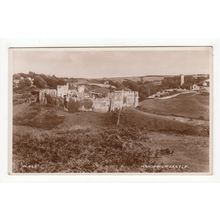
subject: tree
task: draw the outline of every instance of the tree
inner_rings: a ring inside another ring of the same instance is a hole
[[[180,87],[180,77],[178,76],[175,76],[171,77],[165,77],[162,81],[162,86],[164,89],[168,89],[169,87],[169,89],[176,88]]]
[[[22,88],[21,89],[31,86],[31,83],[29,79],[25,78],[21,80],[20,79],[18,86],[18,88]]]
[[[39,88],[42,89],[47,87],[47,82],[40,76],[38,75],[34,77],[34,85]]]
[[[29,77],[34,78],[34,76],[37,74],[35,72],[29,71]]]
[[[70,99],[68,103],[68,107],[67,105],[68,109],[68,112],[72,113],[77,112],[79,111],[80,103],[80,102],[76,100],[76,101],[72,99]]]
[[[54,88],[55,89],[59,83],[58,84],[58,79],[54,76],[45,76],[45,78],[44,78],[47,83],[47,84],[50,88]]]
[[[126,87],[132,90],[133,91],[138,91],[139,89],[139,85],[135,82],[131,80],[126,80],[125,82],[124,80],[122,84]]]
[[[109,80],[109,84],[115,87],[116,87],[116,89],[120,90],[124,89],[124,85],[118,81],[115,81]]]

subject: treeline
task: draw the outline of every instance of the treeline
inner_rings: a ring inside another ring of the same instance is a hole
[[[184,79],[184,83],[181,87],[181,88],[186,89],[191,89],[191,88],[194,84],[201,85],[202,85],[202,81],[203,82],[207,79],[209,78],[201,76],[196,78],[195,78],[191,76],[185,76]]]
[[[191,75],[184,77],[184,84],[181,86],[180,76],[173,76],[165,77],[161,80],[161,84],[156,84],[151,81],[144,81],[140,79],[139,81],[135,81],[127,79],[123,80],[118,80],[100,79],[90,79],[89,82],[104,83],[107,81],[110,85],[114,86],[117,90],[128,89],[134,91],[138,91],[139,93],[140,100],[144,100],[147,97],[159,91],[166,89],[177,89],[175,88],[191,89],[193,84],[200,84],[208,78],[201,76],[196,78]],[[67,80],[76,81],[78,80],[71,77],[71,79],[56,77],[55,75],[51,76],[43,74],[37,74],[33,72],[29,72],[28,74],[23,73],[15,74],[12,79],[19,79],[19,86],[15,89],[23,89],[31,86],[32,84],[39,89],[50,88],[56,89],[58,85],[66,85]]]
[[[202,82],[208,78],[206,77],[201,76],[196,78],[190,75],[186,76],[184,76],[184,84],[182,85],[180,85],[181,81],[179,76],[167,77],[165,77],[162,81],[161,87],[164,89],[180,88],[185,89],[191,89],[191,88],[194,84],[201,85],[202,85]]]
[[[186,89],[191,89],[192,85],[195,84],[201,84],[205,79],[206,81],[207,77],[198,77],[196,78],[190,75],[184,77],[184,83],[181,87],[181,83],[180,76],[166,77],[162,80],[160,85],[153,83],[155,82],[149,81],[141,81],[141,80],[136,82],[131,80],[117,81],[115,81],[109,80],[109,84],[116,87],[119,90],[128,88],[134,91],[138,91],[139,93],[140,100],[144,100],[147,97],[160,91],[167,89],[175,89],[179,88]]]
[[[57,88],[57,85],[65,85],[66,83],[65,79],[56,77],[55,75],[51,76],[43,74],[37,74],[33,72],[29,72],[28,74],[22,73],[15,74],[13,77],[14,80],[18,79],[19,80],[18,89],[20,88],[20,89],[31,86],[32,85],[31,81],[32,81],[34,86],[40,89],[48,88],[55,89]]]
[[[57,77],[53,75],[54,76],[48,76],[41,74],[34,77],[34,82],[33,82],[35,86],[42,89],[45,88],[49,88],[56,89],[57,87],[57,85],[65,85],[66,83],[66,81],[64,79],[58,78]]]
[[[137,91],[139,93],[140,101],[144,100],[147,97],[161,90],[161,88],[159,85],[155,85],[155,84],[149,81],[137,81],[137,82],[130,80],[125,80],[121,82],[122,81],[113,81],[109,80],[109,84],[115,87],[119,90],[125,89],[127,88],[133,91]]]

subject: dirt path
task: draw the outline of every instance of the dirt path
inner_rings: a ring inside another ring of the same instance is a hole
[[[184,123],[185,123],[196,126],[202,125],[203,126],[207,126],[209,125],[209,121],[201,120],[197,119],[193,119],[185,117],[177,116],[161,115],[147,112],[136,109],[135,110],[135,111],[139,111],[138,112],[147,116],[156,117],[158,118],[171,120],[178,121]]]
[[[198,94],[196,92],[192,91],[185,91],[187,92],[183,92],[168,96],[157,98],[160,99],[168,99],[176,97],[183,94],[188,94],[192,93],[192,96]]]

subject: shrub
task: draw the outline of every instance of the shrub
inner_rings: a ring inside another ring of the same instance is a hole
[[[41,76],[37,75],[34,77],[34,85],[39,88],[42,89],[47,87],[47,83]]]
[[[79,101],[76,101],[72,99],[70,99],[68,103],[68,110],[71,114],[72,113],[79,111],[80,104]]]
[[[150,164],[154,162],[154,153],[151,149],[141,142],[141,140],[138,136],[133,134],[134,130],[119,128],[115,129],[105,129],[93,136],[90,129],[84,130],[65,131],[51,135],[32,136],[28,135],[16,136],[13,139],[13,153],[15,160],[14,172],[59,172],[63,171],[68,172],[116,172],[118,171],[123,172],[141,170],[141,166],[144,164]]]
[[[47,94],[46,96],[47,102],[47,104],[52,105],[56,105],[56,97],[52,97],[51,95]]]

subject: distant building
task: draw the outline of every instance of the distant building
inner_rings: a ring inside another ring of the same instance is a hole
[[[208,79],[204,81],[203,80],[202,86],[207,87],[209,87],[210,80]]]
[[[193,84],[192,89],[194,91],[199,91],[200,90],[200,86],[196,85],[198,84]]]

